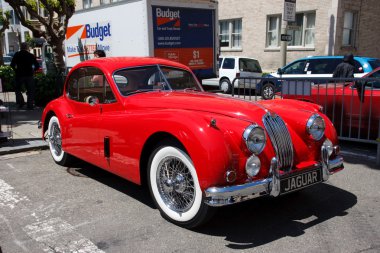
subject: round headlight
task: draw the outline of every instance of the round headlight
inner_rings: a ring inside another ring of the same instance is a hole
[[[257,125],[249,125],[245,130],[243,134],[243,138],[247,146],[248,150],[255,154],[260,154],[264,148],[266,143],[266,137],[264,129]]]
[[[319,140],[323,137],[325,129],[325,123],[322,117],[317,114],[314,114],[308,119],[306,129],[307,127],[307,131],[311,136],[314,140]]]
[[[247,159],[246,166],[246,173],[251,177],[255,176],[259,173],[261,165],[261,161],[260,160],[257,156],[253,155]]]
[[[333,152],[334,148],[332,142],[328,139],[326,139],[323,144],[323,145],[326,149],[328,153],[328,156],[331,156]]]

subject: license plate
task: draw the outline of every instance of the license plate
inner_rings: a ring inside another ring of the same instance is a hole
[[[318,183],[322,181],[321,170],[319,167],[318,169],[309,171],[307,172],[298,174],[293,176],[294,175],[281,179],[281,193],[286,193],[290,192],[295,191],[302,188]]]

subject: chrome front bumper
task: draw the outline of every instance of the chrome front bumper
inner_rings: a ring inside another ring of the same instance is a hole
[[[272,157],[270,170],[271,172],[271,176],[265,179],[253,181],[246,184],[222,187],[211,187],[205,190],[205,204],[212,206],[221,206],[233,204],[262,196],[268,195],[276,197],[280,194],[281,185],[280,180],[280,174],[277,159]],[[322,162],[315,164],[315,168],[319,167],[322,168],[322,181],[328,180],[329,176],[344,168],[343,163],[343,159],[340,155],[329,161],[327,151],[323,146],[322,149]]]

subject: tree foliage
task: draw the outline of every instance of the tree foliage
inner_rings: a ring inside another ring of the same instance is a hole
[[[26,27],[32,31],[34,37],[38,38],[43,37],[51,45],[54,56],[54,63],[58,71],[62,71],[64,68],[64,56],[63,43],[65,39],[65,36],[69,19],[71,18],[75,11],[75,1],[73,0],[5,0],[13,9],[20,21],[22,25]],[[34,25],[26,15],[23,9],[25,9],[33,20],[38,20],[42,27]],[[38,7],[41,7],[46,10],[48,14],[46,17],[40,12]]]

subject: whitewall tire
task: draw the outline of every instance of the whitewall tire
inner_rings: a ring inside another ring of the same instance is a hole
[[[59,121],[57,117],[55,116],[54,116],[50,118],[48,126],[48,138],[49,148],[54,161],[58,164],[63,166],[67,166],[71,161],[72,160],[72,156],[71,156],[65,152],[62,148],[62,142],[61,129]]]
[[[175,146],[160,146],[153,153],[150,159],[148,171],[148,181],[151,194],[155,202],[163,217],[178,225],[189,228],[198,226],[204,222],[208,216],[209,207],[203,201],[202,193],[195,168],[188,154],[181,149]]]

